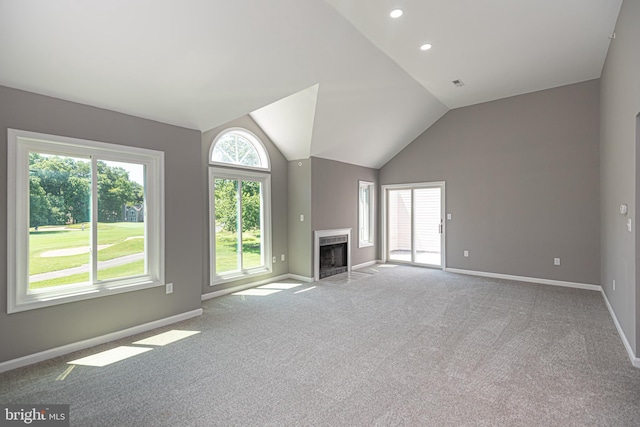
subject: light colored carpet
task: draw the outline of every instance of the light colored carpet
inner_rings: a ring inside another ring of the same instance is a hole
[[[178,324],[0,375],[0,403],[69,403],[73,426],[225,426],[277,425],[376,426],[586,426],[640,426],[640,371],[632,367],[599,292],[449,274],[434,270],[402,266],[391,268],[376,266],[369,269],[279,291],[262,296],[231,295],[204,302],[204,315]],[[197,330],[201,333],[105,367],[77,366],[62,380],[69,361],[174,329]]]

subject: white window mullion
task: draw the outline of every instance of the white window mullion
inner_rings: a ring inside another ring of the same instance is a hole
[[[411,202],[411,263],[416,263],[416,235],[415,230],[416,226],[415,215],[415,189],[411,189],[411,194],[410,198]]]
[[[262,257],[261,262],[263,266],[267,264],[265,246],[266,233],[269,233],[265,225],[265,184],[262,182],[260,182],[260,225],[261,235],[260,239],[261,257]]]
[[[91,210],[90,214],[91,222],[90,251],[91,256],[90,271],[90,277],[89,281],[94,286],[97,282],[97,273],[98,253],[97,249],[98,235],[98,220],[97,216],[98,210],[98,176],[97,159],[93,156],[91,156],[91,191],[90,200]]]
[[[237,225],[238,241],[237,246],[238,256],[240,271],[244,271],[243,252],[242,232],[243,228],[242,217],[242,185],[243,181],[238,180],[238,191],[237,198],[238,196],[237,213],[238,217],[237,221]]]

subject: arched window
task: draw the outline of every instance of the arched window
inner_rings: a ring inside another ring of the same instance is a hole
[[[264,146],[257,136],[245,129],[237,128],[225,130],[214,139],[211,149],[210,158],[210,164],[218,164],[233,165],[246,168],[270,170],[269,159]]]
[[[270,163],[265,147],[258,137],[246,129],[235,128],[222,131],[212,142],[209,159],[210,255],[210,284],[215,285],[245,278],[253,275],[270,273],[272,269],[271,247],[270,190]]]

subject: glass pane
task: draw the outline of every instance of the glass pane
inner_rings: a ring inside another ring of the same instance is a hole
[[[49,155],[31,152],[29,156],[29,290],[63,285],[87,282],[89,277],[91,235],[86,224],[90,224],[91,164],[89,159]]]
[[[140,164],[99,160],[97,164],[98,172],[98,228],[97,235],[98,265],[97,280],[104,280],[141,275],[146,273],[145,260],[145,228],[144,219],[145,213],[144,186],[145,166]]]
[[[412,224],[412,220],[411,216],[412,208],[411,190],[389,190],[389,197],[388,210],[389,222],[388,227],[389,233],[388,237],[389,253],[389,259],[400,261],[412,261],[411,252]]]
[[[242,240],[243,268],[246,269],[257,267],[264,265],[263,257],[262,224],[261,183],[253,181],[242,181]]]
[[[240,251],[237,249],[240,243],[238,239],[238,227],[240,222],[238,212],[238,192],[239,182],[236,180],[216,178],[214,182],[215,188],[215,198],[214,202],[215,210],[215,268],[216,274],[220,274],[232,271],[236,271],[240,269]]]
[[[440,232],[441,218],[441,201],[440,188],[414,189],[415,239],[415,262],[424,264],[435,265],[441,265],[441,236]]]
[[[261,160],[259,155],[253,143],[247,138],[240,133],[230,132],[218,139],[212,153],[212,160],[218,162],[255,167],[262,167]]]
[[[360,187],[360,207],[359,211],[360,231],[360,241],[365,242],[371,242],[370,225],[371,214],[370,211],[370,198],[371,186],[368,185]]]

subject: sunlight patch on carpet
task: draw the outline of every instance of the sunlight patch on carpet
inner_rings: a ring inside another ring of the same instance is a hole
[[[271,289],[286,290],[301,286],[303,285],[300,283],[273,283],[257,287],[260,289]]]
[[[248,289],[246,290],[245,290],[233,293],[232,295],[245,296],[267,296],[282,291],[280,290],[258,289]]]
[[[137,341],[132,344],[138,345],[142,345],[163,346],[186,338],[200,333],[200,331],[174,330],[172,330],[138,341]]]
[[[67,364],[99,367],[103,367],[128,358],[153,350],[152,348],[138,347],[121,346],[116,348],[102,352],[89,356],[69,362]]]

